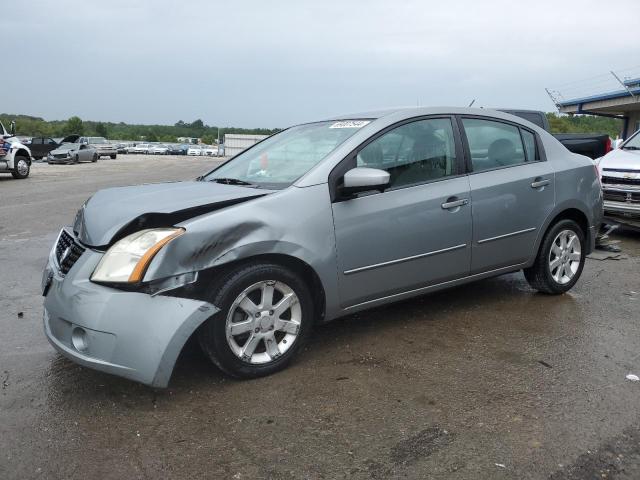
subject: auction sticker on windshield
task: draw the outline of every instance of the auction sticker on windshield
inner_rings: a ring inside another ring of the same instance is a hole
[[[329,128],[333,129],[336,128],[361,128],[370,123],[370,120],[352,120],[350,121],[342,121],[333,123]]]

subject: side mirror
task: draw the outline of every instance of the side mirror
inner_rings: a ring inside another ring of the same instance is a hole
[[[389,186],[390,178],[390,174],[384,170],[365,167],[358,167],[348,171],[344,176],[340,193],[344,196],[350,196],[356,193],[376,190],[382,192]]]
[[[16,132],[16,123],[15,121],[11,121],[10,128],[10,132],[12,136],[15,136]]]

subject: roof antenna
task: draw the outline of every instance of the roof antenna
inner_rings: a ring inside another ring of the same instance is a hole
[[[474,98],[468,106],[468,108],[470,107],[475,103],[476,99]]]

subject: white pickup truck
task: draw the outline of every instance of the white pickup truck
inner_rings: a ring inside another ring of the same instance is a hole
[[[596,161],[601,178],[603,191],[605,222],[615,223],[640,229],[640,129],[618,148],[610,152]]]
[[[0,121],[0,138],[4,138],[4,142],[11,145],[3,156],[4,150],[0,150],[0,173],[11,173],[14,178],[19,179],[23,179],[29,176],[32,159],[31,158],[31,153],[28,147],[22,144],[15,136],[15,123],[11,122],[11,128],[10,132],[6,130],[5,126]]]

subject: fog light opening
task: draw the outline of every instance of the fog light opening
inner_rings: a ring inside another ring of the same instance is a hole
[[[74,347],[77,351],[81,352],[85,352],[88,348],[88,343],[87,336],[85,330],[79,327],[75,327],[72,332],[71,340]]]

